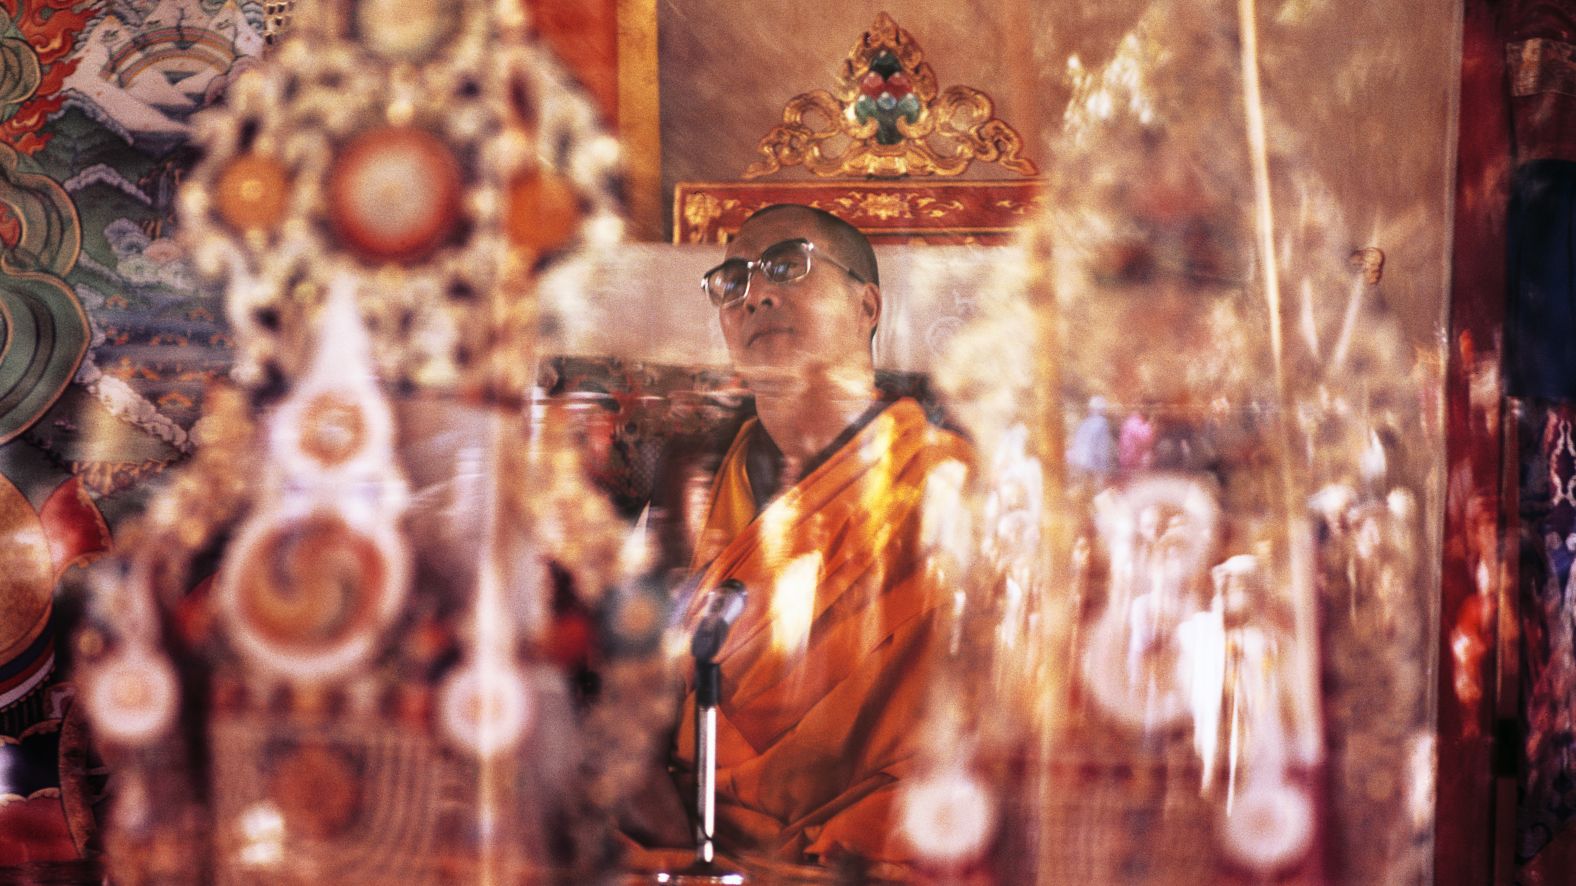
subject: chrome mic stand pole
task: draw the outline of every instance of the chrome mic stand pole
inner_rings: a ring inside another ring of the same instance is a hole
[[[716,773],[716,749],[717,709],[720,693],[720,667],[715,661],[696,659],[696,704],[695,715],[697,799],[696,860],[699,864],[709,865],[715,862]]]

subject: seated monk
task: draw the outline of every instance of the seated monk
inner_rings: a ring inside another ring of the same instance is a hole
[[[737,433],[718,470],[692,562],[694,589],[684,619],[692,629],[712,589],[731,579],[745,584],[748,602],[719,654],[723,688],[718,718],[717,847],[723,856],[739,863],[818,864],[873,877],[900,876],[915,852],[895,831],[897,785],[913,771],[920,715],[936,654],[942,591],[927,580],[919,549],[924,483],[937,465],[971,461],[969,447],[959,436],[930,424],[918,402],[878,395],[870,346],[883,308],[874,251],[859,230],[827,213],[799,205],[777,205],[753,214],[727,248],[727,259],[703,277],[736,368],[754,393],[756,414]],[[672,758],[685,797],[694,797],[694,691],[690,684]]]

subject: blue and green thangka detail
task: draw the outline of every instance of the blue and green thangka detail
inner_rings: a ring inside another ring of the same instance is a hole
[[[0,8],[0,121],[9,120],[26,101],[34,96],[42,80],[42,72],[38,56],[10,14]]]
[[[862,124],[874,119],[877,123],[876,142],[888,145],[900,143],[904,138],[897,125],[898,118],[903,118],[910,124],[916,123],[922,110],[917,96],[913,93],[910,79],[896,56],[888,51],[882,51],[872,58],[868,71],[860,80],[860,94],[853,106],[854,116]]]

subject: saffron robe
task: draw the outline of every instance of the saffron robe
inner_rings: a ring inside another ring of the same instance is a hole
[[[754,419],[741,429],[718,471],[697,559],[727,540],[701,573],[685,619],[693,627],[711,590],[730,578],[745,583],[747,603],[717,658],[723,674],[718,721],[718,847],[730,857],[831,864],[852,855],[884,869],[910,861],[913,852],[894,832],[895,785],[913,771],[921,710],[937,653],[937,617],[944,595],[927,577],[920,549],[924,486],[935,467],[951,461],[961,471],[972,459],[963,439],[929,424],[919,404],[905,398],[890,405],[799,481],[757,512],[744,462],[752,434],[764,433]],[[693,785],[695,697],[689,687],[674,760],[682,779]]]

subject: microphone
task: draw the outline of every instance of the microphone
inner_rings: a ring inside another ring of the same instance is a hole
[[[730,579],[708,592],[705,609],[692,637],[691,652],[698,664],[711,664],[721,649],[733,624],[743,612],[747,597],[746,589],[743,583],[735,579]]]

